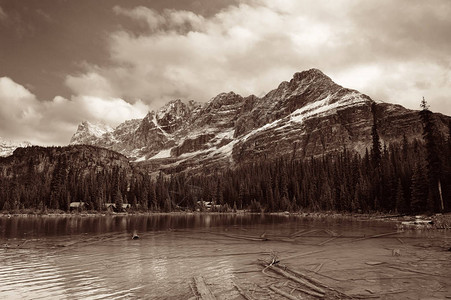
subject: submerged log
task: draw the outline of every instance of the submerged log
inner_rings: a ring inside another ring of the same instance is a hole
[[[293,300],[297,300],[302,299],[289,294],[289,293],[283,291],[277,288],[273,285],[269,286],[269,288],[276,293],[283,296],[288,299]]]
[[[320,246],[324,245],[329,242],[334,240],[340,237],[342,235],[336,235],[338,236],[334,236],[318,244],[318,246]]]
[[[290,236],[293,238],[296,238],[304,236],[308,234],[314,233],[322,230],[318,229],[315,229],[313,230],[305,231],[301,233],[294,235]]]
[[[285,267],[285,270],[290,273],[294,274],[318,286],[322,287],[335,293],[337,293],[341,300],[342,299],[350,299],[351,297],[345,293],[338,290],[329,286],[318,280],[310,277],[303,273],[299,271],[290,269],[287,267]],[[341,280],[327,276],[325,277],[327,277],[334,280],[341,281]],[[326,275],[321,275],[324,276]]]
[[[233,283],[236,288],[241,295],[242,296],[246,299],[249,300],[254,300],[251,296],[246,293],[236,282],[232,280]]]
[[[281,269],[279,266],[275,265],[270,265],[268,266],[263,262],[260,263],[267,268],[269,268],[274,271],[274,272],[302,285],[309,288],[314,291],[325,295],[325,291],[317,286],[305,280],[295,276]]]
[[[366,237],[358,238],[351,241],[350,240],[351,244],[353,242],[361,241],[363,240],[375,238],[388,236],[391,235],[399,234],[401,232],[395,231],[397,232],[392,232],[380,234],[378,234]]]
[[[297,290],[301,292],[309,295],[315,297],[320,298],[324,298],[325,294],[323,294],[312,291],[305,289],[304,289],[297,287],[291,287],[295,290]]]
[[[209,289],[206,284],[202,276],[197,276],[199,277],[195,277],[194,280],[196,287],[197,291],[199,295],[202,300],[214,300],[216,299],[214,295]]]

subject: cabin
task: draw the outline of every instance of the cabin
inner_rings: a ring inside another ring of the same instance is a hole
[[[200,208],[205,208],[206,210],[210,210],[212,206],[212,202],[202,201],[197,201],[197,206]]]
[[[104,206],[106,210],[113,211],[115,210],[115,204],[113,203],[104,203]]]
[[[106,210],[113,211],[117,212],[116,205],[115,203],[105,203],[104,205]],[[130,209],[131,208],[131,204],[127,203],[123,203],[122,206],[122,210]]]
[[[69,206],[69,207],[71,211],[74,210],[82,210],[86,208],[86,203],[84,202],[71,202]]]

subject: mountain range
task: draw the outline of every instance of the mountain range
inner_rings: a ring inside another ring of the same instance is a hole
[[[260,160],[271,160],[286,154],[296,159],[315,157],[345,149],[362,154],[372,146],[372,127],[376,126],[381,142],[386,145],[401,141],[405,136],[409,141],[422,138],[422,124],[417,111],[408,109],[398,105],[375,101],[368,96],[357,91],[339,86],[319,70],[311,69],[306,71],[295,73],[290,81],[285,81],[262,97],[252,95],[244,97],[233,92],[219,94],[204,104],[192,101],[173,100],[158,110],[149,112],[143,119],[128,120],[114,128],[100,123],[94,124],[86,121],[80,124],[69,144],[87,144],[109,149],[121,153],[137,164],[153,171],[162,170],[166,173],[175,173],[186,170],[207,172]],[[447,133],[450,117],[439,114],[434,114],[439,132]]]
[[[173,100],[159,110],[150,112],[142,119],[128,120],[114,128],[100,123],[82,122],[73,136],[70,145],[62,147],[42,147],[23,144],[7,157],[0,157],[0,210],[17,212],[29,209],[43,211],[47,209],[69,211],[71,202],[85,202],[88,210],[105,210],[108,202],[120,207],[124,203],[131,204],[133,209],[147,211],[196,210],[200,201],[219,203],[225,212],[233,208],[255,211],[268,211],[328,210],[357,212],[396,211],[403,213],[446,212],[451,210],[451,140],[450,135],[451,117],[433,113],[428,110],[416,111],[397,105],[375,101],[360,92],[340,86],[316,68],[296,74],[262,97],[252,95],[244,97],[232,92],[219,94],[203,104],[192,101]],[[7,155],[20,144],[1,142]]]

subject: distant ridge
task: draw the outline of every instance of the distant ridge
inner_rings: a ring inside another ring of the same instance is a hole
[[[23,142],[16,142],[5,139],[4,140],[1,136],[0,139],[0,157],[4,157],[7,156],[12,155],[12,154],[16,148],[22,147],[26,147],[31,146],[31,143],[25,141]]]

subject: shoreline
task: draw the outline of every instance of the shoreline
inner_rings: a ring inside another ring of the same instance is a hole
[[[58,217],[94,217],[137,216],[190,215],[273,215],[291,217],[295,217],[319,219],[352,219],[360,221],[376,221],[397,223],[398,229],[451,229],[451,213],[428,215],[424,214],[420,215],[398,215],[382,213],[343,213],[327,211],[328,212],[286,212],[258,213],[243,210],[235,212],[222,212],[200,211],[185,211],[163,212],[124,212],[120,213],[112,212],[85,211],[81,212],[71,212],[55,211],[43,213],[37,211],[33,211],[18,213],[12,213],[0,212],[0,218],[41,217],[47,218]]]

